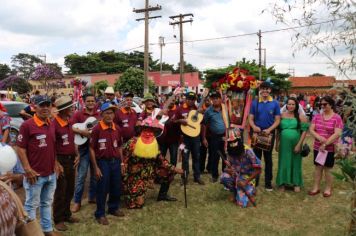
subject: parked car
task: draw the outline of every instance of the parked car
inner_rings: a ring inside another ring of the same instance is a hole
[[[10,134],[11,142],[16,142],[17,136],[18,135],[21,124],[24,122],[23,118],[19,114],[21,110],[22,110],[30,104],[28,104],[23,102],[9,101],[3,101],[1,102],[7,110],[8,115],[11,117],[10,128]]]
[[[6,95],[7,100],[8,99],[11,99],[16,101],[19,97],[18,93],[14,91],[0,90],[0,94],[2,95]]]

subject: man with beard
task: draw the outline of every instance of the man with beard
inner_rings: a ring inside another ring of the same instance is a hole
[[[227,143],[228,141],[227,147],[228,159],[224,162],[226,162],[227,167],[222,175],[220,179],[222,184],[232,192],[233,192],[233,202],[237,205],[244,208],[252,205],[255,206],[255,195],[256,197],[255,179],[259,174],[261,169],[261,165],[260,161],[256,156],[251,148],[243,144],[243,138],[240,131],[236,128],[231,128],[228,132]]]
[[[154,135],[160,134],[164,127],[157,119],[153,119],[151,115],[148,119],[143,120],[139,128],[141,132],[139,138],[135,137],[128,141],[123,148],[125,168],[127,172],[123,179],[126,190],[126,201],[128,209],[142,208],[145,201],[145,196],[150,180],[154,179],[156,183],[161,184],[157,201],[176,201],[177,199],[169,196],[168,193],[170,182],[173,180],[175,173],[182,174],[183,171],[170,164],[160,153],[158,143]]]

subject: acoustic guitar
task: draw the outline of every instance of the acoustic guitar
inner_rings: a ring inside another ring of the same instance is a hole
[[[76,128],[80,130],[89,130],[90,132],[99,121],[94,117],[88,117],[85,122],[73,124],[72,128],[73,127]],[[79,134],[75,134],[74,141],[75,144],[80,145],[84,144],[88,139],[88,138]],[[115,106],[119,109],[125,106],[127,102],[123,101],[116,105]]]
[[[81,123],[77,123],[72,126],[73,127],[81,130],[85,130],[86,129],[91,130],[98,122],[98,120],[94,117],[88,117],[85,122]],[[88,138],[79,134],[75,134],[74,141],[75,144],[80,145],[84,144],[88,139]]]
[[[188,136],[193,137],[197,137],[200,133],[201,129],[201,125],[200,125],[203,119],[203,114],[202,114],[198,111],[202,109],[201,108],[209,91],[208,89],[205,89],[204,94],[203,92],[202,98],[198,106],[198,109],[196,110],[191,110],[188,114],[188,116],[186,120],[187,121],[187,125],[183,125],[182,123],[181,128],[182,132]]]

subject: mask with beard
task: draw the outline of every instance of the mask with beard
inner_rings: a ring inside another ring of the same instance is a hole
[[[227,151],[230,156],[239,156],[244,153],[245,150],[243,141],[242,137],[240,137],[236,139],[227,143]]]

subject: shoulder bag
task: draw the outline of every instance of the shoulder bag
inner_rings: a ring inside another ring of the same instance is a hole
[[[251,140],[251,144],[252,148],[260,149],[263,150],[267,151],[271,151],[273,138],[273,133],[267,134],[264,132],[258,132],[260,133],[253,132],[253,134]],[[259,118],[258,117],[258,108],[259,102],[257,98],[256,114],[255,119]]]

